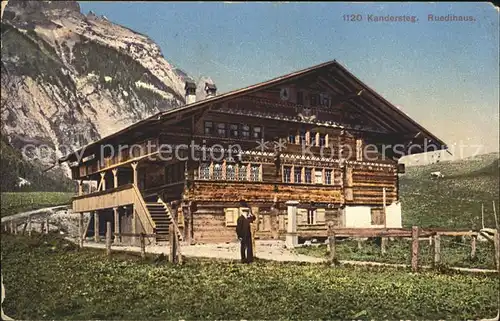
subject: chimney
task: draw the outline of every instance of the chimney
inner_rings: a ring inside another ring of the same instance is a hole
[[[205,83],[205,86],[206,98],[210,98],[215,96],[216,94],[217,88],[215,84],[207,83]]]
[[[191,80],[187,80],[185,83],[185,97],[186,105],[194,103],[196,100],[196,84],[192,81]]]

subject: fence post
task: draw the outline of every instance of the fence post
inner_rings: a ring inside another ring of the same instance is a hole
[[[176,246],[177,248],[175,230],[173,224],[173,222],[172,221],[169,225],[169,241],[170,247],[169,262],[171,263],[175,263],[176,261],[176,253],[177,251]],[[175,218],[173,215],[172,220],[176,219]]]
[[[417,226],[412,226],[412,254],[411,267],[413,272],[417,272],[418,270],[418,266],[419,246],[419,227]]]
[[[500,273],[500,230],[497,229],[495,232],[494,237],[495,256],[496,266],[499,273]]]
[[[337,263],[336,262],[336,244],[335,233],[333,230],[333,223],[331,222],[329,222],[328,227],[328,236],[329,244],[330,258],[330,262],[333,264]]]
[[[434,265],[436,266],[440,264],[441,257],[440,252],[441,249],[440,244],[440,235],[438,234],[437,233],[434,237]]]
[[[385,255],[387,251],[387,247],[388,239],[387,237],[382,237],[381,240],[381,254],[384,255]]]
[[[28,216],[28,224],[27,222],[28,226],[27,228],[28,230],[28,235],[31,236],[32,234],[32,221],[31,216]]]
[[[145,247],[145,237],[144,233],[141,232],[140,235],[140,242],[141,254],[141,258],[144,260],[146,258]]]
[[[107,221],[109,222],[106,222],[106,250],[107,256],[110,256],[111,254],[111,222]]]
[[[14,223],[12,219],[10,222],[10,226],[11,234],[17,234],[17,227],[15,230],[14,225]]]
[[[49,232],[49,221],[47,217],[45,220],[45,234],[48,234]]]
[[[473,259],[476,257],[476,249],[477,235],[473,234],[472,236],[471,234],[471,252],[470,256],[472,260]]]
[[[79,227],[78,231],[79,235],[79,247],[82,248],[83,248],[84,235],[83,226],[83,213],[80,213],[79,216]]]
[[[362,248],[362,242],[359,238],[357,241],[357,246],[358,250],[361,250]]]

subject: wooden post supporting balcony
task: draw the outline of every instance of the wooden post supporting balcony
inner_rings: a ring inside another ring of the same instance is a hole
[[[133,170],[133,184],[137,186],[138,182],[137,167],[138,163],[137,162],[133,162],[132,161],[131,166]]]
[[[98,191],[102,191],[106,190],[106,189],[105,172],[101,172],[100,175],[101,177],[99,185]]]
[[[118,175],[117,177],[118,168],[114,168],[116,169],[112,169],[113,176],[113,180],[114,186],[112,187],[117,188],[118,186]]]
[[[78,180],[78,195],[83,195],[83,182],[82,180]]]
[[[113,242],[116,244],[117,243],[119,243],[119,238],[118,234],[120,233],[120,229],[119,214],[119,209],[118,207],[114,207],[113,209],[114,213],[114,238]]]
[[[94,211],[94,240],[96,243],[100,241],[99,230],[99,218],[98,211]]]

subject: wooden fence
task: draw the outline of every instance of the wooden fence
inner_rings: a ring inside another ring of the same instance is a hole
[[[433,262],[435,266],[441,264],[441,236],[471,236],[471,247],[470,258],[476,257],[477,242],[477,238],[481,232],[472,230],[460,229],[454,229],[454,230],[438,228],[421,228],[415,225],[411,229],[399,228],[335,228],[330,225],[328,229],[328,241],[330,256],[330,261],[333,263],[338,262],[338,257],[336,251],[336,238],[343,237],[366,238],[381,237],[381,253],[385,254],[387,250],[388,238],[411,238],[411,268],[415,273],[419,268],[419,250],[421,238],[426,237],[430,239],[433,244]],[[495,255],[495,264],[498,272],[500,273],[500,234],[498,230],[494,230],[493,240]]]

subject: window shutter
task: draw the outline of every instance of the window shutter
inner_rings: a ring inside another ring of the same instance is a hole
[[[177,223],[179,227],[184,227],[184,211],[183,211],[181,206],[180,205],[178,209],[177,218],[178,218]]]
[[[237,209],[233,208],[226,208],[224,209],[225,215],[226,226],[236,226],[238,217],[238,213]]]
[[[316,221],[314,221],[318,224],[324,224],[325,222],[325,214],[326,210],[323,208],[320,208],[316,209]]]
[[[297,211],[297,224],[303,225],[301,224],[307,224],[307,213],[308,213],[307,209],[302,208],[298,208]]]

